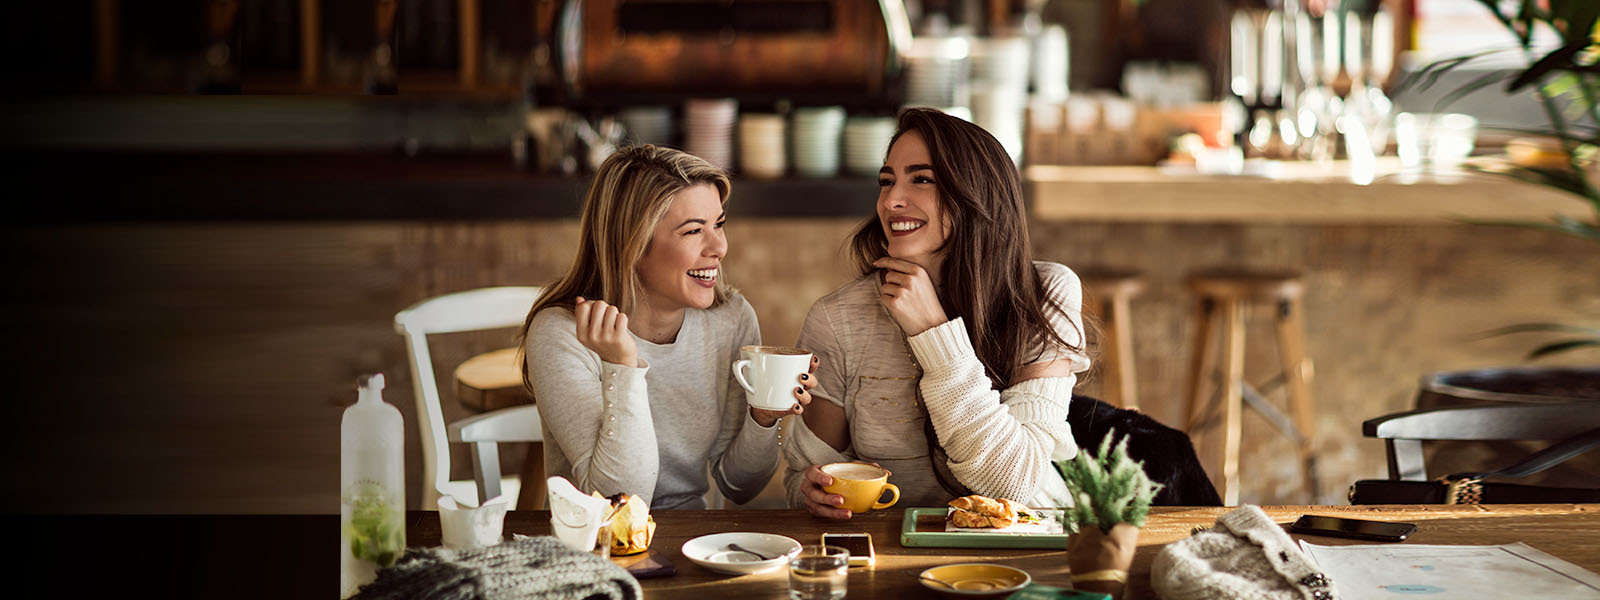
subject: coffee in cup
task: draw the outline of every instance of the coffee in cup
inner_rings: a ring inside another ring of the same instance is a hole
[[[830,463],[819,468],[821,471],[833,478],[833,483],[822,488],[827,493],[840,495],[844,500],[842,507],[854,513],[864,513],[870,510],[888,508],[897,502],[900,494],[897,486],[887,483],[889,472],[883,468],[870,464],[855,462]],[[885,489],[893,494],[888,503],[879,501]]]
[[[750,345],[741,347],[741,359],[733,363],[733,373],[737,381],[746,390],[748,403],[755,408],[776,411],[788,411],[798,402],[793,392],[799,385],[799,375],[809,372],[812,353],[799,348],[778,346]]]

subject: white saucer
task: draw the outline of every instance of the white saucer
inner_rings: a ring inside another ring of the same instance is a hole
[[[736,575],[764,572],[785,565],[788,559],[800,551],[801,543],[781,535],[747,532],[729,532],[702,536],[686,541],[682,547],[682,554],[692,562],[714,572]],[[730,550],[729,544],[737,544],[742,548],[774,558],[762,560],[744,553]]]

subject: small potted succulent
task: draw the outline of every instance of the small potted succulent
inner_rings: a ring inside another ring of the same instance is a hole
[[[1080,452],[1073,459],[1056,462],[1055,466],[1064,479],[1074,501],[1074,506],[1064,508],[1065,526],[1074,531],[1069,540],[1067,556],[1074,589],[1105,593],[1121,598],[1137,544],[1138,530],[1143,525],[1155,494],[1163,487],[1148,479],[1141,462],[1130,459],[1126,453],[1127,438],[1117,441],[1110,433],[1103,438],[1097,453]]]

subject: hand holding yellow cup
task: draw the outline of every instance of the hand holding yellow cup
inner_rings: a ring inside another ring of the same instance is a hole
[[[834,483],[821,487],[825,492],[843,497],[844,501],[842,507],[854,513],[863,513],[873,510],[891,507],[898,501],[900,494],[898,487],[886,482],[890,473],[883,468],[870,464],[855,462],[830,463],[819,468],[832,478]],[[879,502],[885,489],[893,494],[887,502]]]

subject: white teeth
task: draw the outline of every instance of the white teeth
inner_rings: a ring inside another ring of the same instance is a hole
[[[917,229],[923,226],[924,222],[904,221],[897,221],[890,224],[892,231],[909,231]]]
[[[704,280],[714,280],[718,274],[718,269],[714,268],[709,269],[693,270],[686,272],[692,277]]]

